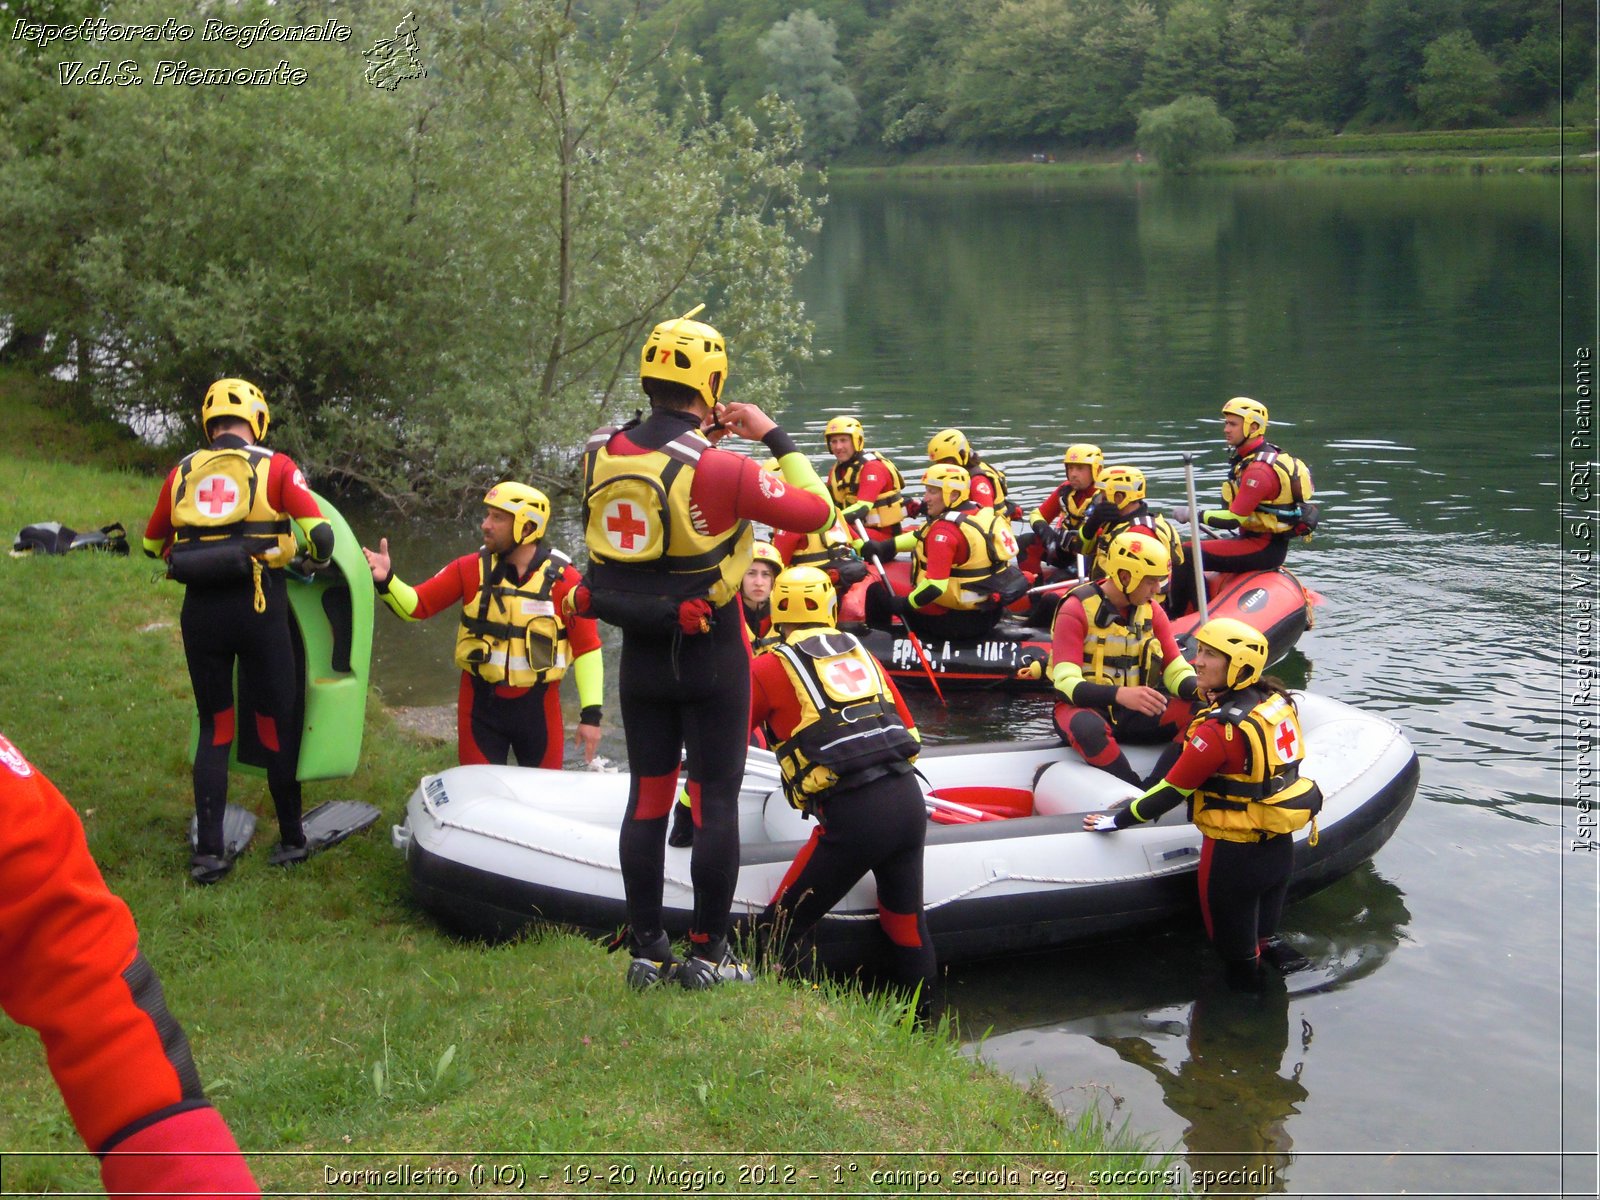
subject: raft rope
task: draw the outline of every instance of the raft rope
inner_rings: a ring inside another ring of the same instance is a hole
[[[1196,860],[1190,859],[1162,869],[1092,879],[1008,873],[981,881],[951,895],[932,901],[925,900],[924,909],[930,911],[958,901],[993,885],[1011,882],[1035,883],[1075,887],[1087,887],[1160,878],[1194,869]],[[621,874],[620,864],[597,860],[444,817],[424,795],[422,802],[425,809],[440,827],[487,838],[494,841],[523,848],[557,859],[617,874]],[[877,921],[876,911],[865,913],[827,913],[823,919],[829,921]],[[768,900],[755,900],[735,895],[733,902],[749,911],[760,911],[766,907]],[[664,881],[693,891],[691,881],[665,874]]]

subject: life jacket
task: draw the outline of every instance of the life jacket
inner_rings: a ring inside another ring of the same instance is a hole
[[[1140,604],[1125,616],[1106,597],[1096,582],[1079,584],[1067,594],[1080,600],[1084,610],[1086,627],[1082,656],[1084,681],[1121,687],[1157,686],[1161,676],[1161,647],[1153,632],[1153,603]]]
[[[785,794],[793,807],[809,812],[817,801],[842,782],[854,785],[887,774],[905,772],[921,747],[902,722],[880,666],[853,635],[822,627],[776,645],[771,652],[780,658],[799,702],[800,716],[793,730],[775,748]]]
[[[199,550],[229,545],[266,567],[284,567],[294,555],[296,544],[289,516],[272,508],[268,501],[268,478],[273,451],[255,444],[197,450],[182,459],[175,473],[170,499],[171,519],[174,530],[173,561]]]
[[[865,518],[865,526],[886,530],[899,525],[906,518],[903,494],[904,482],[902,474],[889,458],[873,451],[863,449],[842,463],[835,463],[828,473],[828,488],[837,508],[842,509],[857,501],[861,473],[867,464],[874,461],[882,463],[888,470],[891,477],[891,485],[871,502],[872,506]]]
[[[1318,516],[1315,505],[1310,504],[1314,492],[1311,474],[1305,463],[1263,440],[1253,452],[1243,455],[1236,453],[1230,457],[1229,475],[1222,488],[1223,503],[1230,508],[1239,490],[1239,481],[1246,467],[1255,461],[1270,465],[1278,479],[1278,492],[1268,501],[1257,505],[1253,511],[1240,518],[1240,529],[1253,533],[1265,533],[1277,536],[1308,536],[1315,529]]]
[[[699,430],[687,430],[658,449],[635,455],[614,455],[605,448],[611,436],[629,426],[597,429],[585,445],[583,515],[589,566],[585,579],[592,593],[608,591],[686,599],[705,598],[719,608],[738,594],[739,585],[751,559],[752,529],[743,519],[722,535],[699,532],[690,499],[696,467],[709,442]]]
[[[1004,507],[1008,498],[1007,478],[1003,470],[982,460],[975,452],[970,457],[966,468],[973,479],[983,475],[990,480],[994,491],[994,507],[998,509]]]
[[[455,647],[455,665],[487,683],[526,688],[561,679],[570,661],[566,629],[557,618],[552,593],[571,559],[557,550],[541,548],[525,583],[514,583],[500,568],[499,560],[484,549],[478,555],[478,594],[463,609]]]
[[[1058,500],[1061,511],[1055,523],[1057,528],[1065,532],[1076,532],[1081,528],[1090,509],[1102,496],[1097,487],[1090,488],[1082,500],[1078,499],[1077,490],[1064,483],[1058,492]]]
[[[1191,817],[1198,828],[1207,836],[1223,840],[1247,842],[1260,840],[1262,835],[1291,833],[1311,823],[1322,808],[1322,792],[1314,780],[1299,774],[1305,751],[1304,740],[1293,701],[1281,693],[1253,686],[1231,694],[1218,705],[1199,712],[1189,726],[1190,736],[1207,719],[1222,724],[1225,737],[1241,736],[1245,739],[1246,765],[1240,773],[1211,776],[1191,797]]]
[[[926,537],[939,521],[956,524],[966,543],[966,556],[951,568],[950,577],[958,585],[938,602],[943,607],[965,611],[992,608],[991,595],[998,591],[1004,597],[1015,590],[1014,577],[1022,577],[1022,590],[1026,591],[1026,581],[1014,564],[1018,551],[1010,520],[996,508],[980,507],[969,501],[958,509],[948,510],[919,530],[913,552],[913,592],[926,575],[928,567]],[[1017,597],[1011,594],[1002,604]]]
[[[836,519],[835,524],[823,532],[803,535],[790,554],[787,566],[812,566],[838,574],[836,586],[840,595],[869,574],[866,564],[850,549],[849,538],[840,520]]]

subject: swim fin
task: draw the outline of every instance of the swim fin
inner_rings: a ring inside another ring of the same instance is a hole
[[[191,875],[198,883],[207,884],[217,882],[230,871],[236,859],[248,846],[254,835],[257,819],[253,812],[241,806],[230,803],[225,806],[223,822],[223,852],[221,856],[201,855],[199,851],[198,818],[192,816],[189,829],[189,839],[193,855],[191,859]]]
[[[1287,975],[1313,970],[1316,966],[1315,962],[1302,953],[1280,935],[1273,935],[1263,940],[1260,954],[1261,958],[1277,970],[1280,974]]]
[[[244,852],[254,835],[257,819],[253,811],[229,802],[225,807],[223,822],[224,857],[231,861]],[[189,828],[189,840],[192,850],[198,850],[198,817],[191,817]]]
[[[279,845],[268,859],[273,865],[288,865],[306,858],[372,826],[381,817],[381,810],[375,805],[357,801],[327,801],[303,815],[302,824],[306,839],[305,847],[290,847]]]

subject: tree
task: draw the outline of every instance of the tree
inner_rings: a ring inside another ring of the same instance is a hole
[[[1464,127],[1486,123],[1494,118],[1493,103],[1500,91],[1498,71],[1493,62],[1466,30],[1456,30],[1438,37],[1426,47],[1421,75],[1416,91],[1417,106],[1422,116],[1431,124],[1442,127]]]
[[[794,12],[787,19],[773,24],[757,45],[767,64],[773,88],[779,96],[793,106],[804,124],[807,144],[815,156],[824,157],[842,148],[854,138],[861,111],[854,95],[841,79],[843,71],[837,55],[837,35],[833,22],[819,18],[811,8]]]
[[[1136,144],[1143,150],[1150,152],[1166,170],[1183,171],[1200,159],[1221,153],[1233,144],[1235,135],[1233,124],[1221,115],[1214,100],[1189,94],[1161,107],[1142,110],[1138,117]]]
[[[648,326],[704,300],[733,347],[733,394],[771,402],[810,334],[790,285],[805,256],[797,237],[816,222],[802,184],[794,116],[775,104],[761,129],[748,117],[712,120],[704,95],[670,103],[653,85],[649,65],[666,46],[641,47],[631,17],[604,47],[585,37],[567,0],[465,6],[444,0],[415,0],[419,47],[428,75],[385,91],[369,85],[347,47],[267,41],[215,53],[218,66],[268,66],[287,56],[307,74],[300,86],[37,88],[0,128],[0,223],[16,241],[0,262],[0,312],[47,329],[54,343],[76,345],[81,381],[103,409],[193,417],[206,383],[225,373],[259,381],[274,406],[275,441],[325,481],[343,479],[399,501],[427,494],[462,495],[507,472],[558,487],[570,480],[578,441],[591,428],[637,402],[637,352]],[[350,7],[305,0],[294,12],[258,1],[230,10],[230,22],[351,19]],[[123,21],[166,11],[146,0],[117,10]],[[372,17],[358,37],[389,36],[392,16]]]

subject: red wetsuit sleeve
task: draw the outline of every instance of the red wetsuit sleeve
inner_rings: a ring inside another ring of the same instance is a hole
[[[857,501],[872,502],[892,486],[892,477],[887,466],[880,461],[874,460],[865,464],[858,481],[857,494]]]
[[[699,509],[708,532],[714,535],[729,530],[739,519],[761,522],[776,529],[807,533],[821,530],[829,523],[833,510],[829,500],[788,483],[779,475],[766,471],[746,456],[712,448],[702,453],[693,482],[690,501]]]
[[[935,580],[945,580],[949,578],[954,567],[965,559],[966,539],[952,522],[938,521],[924,539],[926,549],[927,565],[924,577]]]
[[[80,819],[58,790],[0,737],[0,963],[0,1005],[12,1019],[40,1033],[50,1068],[81,1138],[92,1151],[132,1123],[185,1101],[203,1100],[184,1045],[184,1077],[168,1054],[154,1016],[137,1001],[133,978],[138,936],[128,907],[110,892],[89,853]]]
[[[1061,516],[1063,511],[1062,498],[1064,491],[1068,485],[1063,484],[1051,492],[1045,501],[1041,503],[1038,510],[1041,516],[1046,522],[1053,523]]]
[[[1069,662],[1082,664],[1087,625],[1087,617],[1081,599],[1070,595],[1058,608],[1052,629],[1050,660],[1052,666],[1059,663]]]
[[[799,704],[783,663],[774,652],[757,656],[752,664],[751,713],[751,731],[766,725],[776,740],[781,741],[790,736],[799,720]]]
[[[1241,473],[1238,490],[1228,510],[1238,516],[1250,515],[1260,504],[1269,502],[1278,494],[1279,482],[1276,471],[1269,464],[1256,460],[1247,464]]]
[[[1165,782],[1182,789],[1191,790],[1199,787],[1213,775],[1240,771],[1244,768],[1246,752],[1244,738],[1237,734],[1230,738],[1226,736],[1226,727],[1218,721],[1206,720],[1189,737],[1180,756],[1166,775]]]
[[[456,602],[469,603],[477,594],[478,574],[478,555],[474,553],[462,556],[448,564],[434,576],[415,587],[418,600],[417,608],[412,615],[415,619],[425,619],[453,606]]]
[[[573,659],[601,647],[601,640],[597,619],[590,617],[561,617],[565,597],[582,582],[582,578],[575,566],[570,564],[564,567],[552,590],[552,599],[559,619],[565,627]],[[474,570],[473,590],[475,595],[476,582]]]
[[[794,554],[798,548],[806,540],[807,534],[779,530],[773,533],[772,544],[786,565],[791,563]]]
[[[275,453],[268,468],[267,502],[277,511],[297,519],[322,517],[321,510],[300,469],[289,457]]]
[[[177,469],[176,465],[168,472],[157,502],[147,522],[144,537],[147,541],[169,542],[174,532],[171,502],[172,491]]]
[[[988,477],[979,475],[972,478],[970,488],[970,499],[981,507],[993,507],[995,500],[995,491],[993,483]]]

